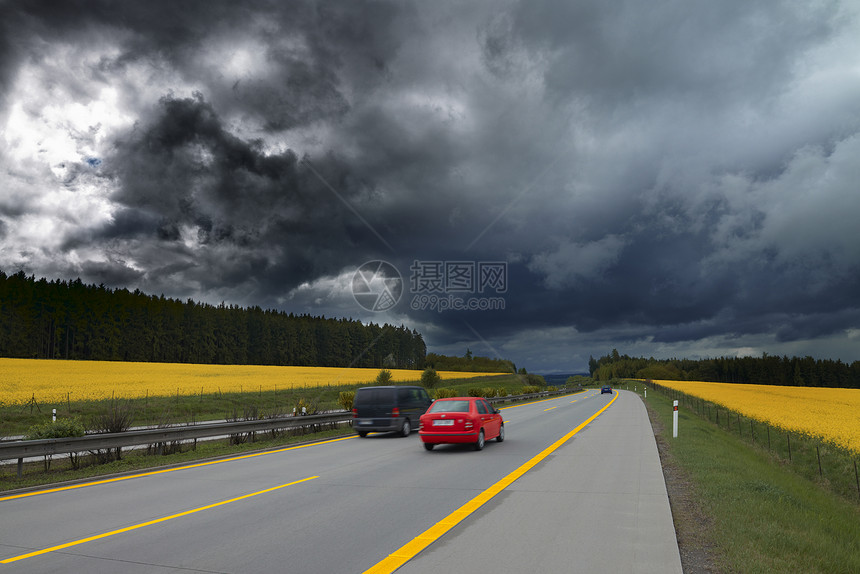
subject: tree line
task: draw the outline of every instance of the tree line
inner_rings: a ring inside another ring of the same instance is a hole
[[[661,359],[634,357],[619,354],[614,348],[611,353],[598,359],[590,357],[589,370],[593,379],[603,381],[615,378],[630,378],[672,380],[686,380],[793,386],[829,387],[836,388],[860,388],[860,361],[845,363],[839,360],[823,360],[810,357],[789,357],[764,354],[760,357],[725,357],[701,359]]]
[[[144,294],[138,290],[117,289],[85,284],[79,278],[73,281],[38,279],[21,271],[8,276],[0,269],[0,356],[11,358],[28,358],[157,362],[391,368],[423,369],[427,349],[421,334],[404,326],[364,324],[357,320],[327,318],[221,304],[213,305]]]
[[[426,354],[425,365],[439,371],[475,372],[496,373],[517,373],[516,366],[512,361],[498,358],[491,358],[479,356],[474,356],[471,351],[467,349],[466,354],[462,357],[450,356],[433,353]]]

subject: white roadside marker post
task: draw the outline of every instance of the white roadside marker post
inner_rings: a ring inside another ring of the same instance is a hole
[[[52,422],[56,422],[56,408],[55,408],[53,409],[52,410]]]
[[[673,400],[673,438],[677,438],[678,434],[678,400]]]

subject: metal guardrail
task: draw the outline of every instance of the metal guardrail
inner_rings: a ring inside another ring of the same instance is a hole
[[[138,430],[119,433],[103,433],[74,437],[0,442],[0,460],[69,453],[152,444],[174,442],[244,433],[260,432],[342,422],[346,422],[352,419],[352,413],[346,411],[325,414],[242,421],[238,421]]]
[[[19,459],[19,469],[23,458],[93,451],[134,446],[184,441],[245,433],[251,433],[347,422],[352,420],[352,414],[349,410],[318,415],[296,416],[255,420],[224,422],[138,430],[119,433],[103,433],[74,437],[32,440],[0,441],[0,460]],[[488,402],[495,403],[526,400],[565,394],[579,389],[562,389],[529,394],[489,398]]]

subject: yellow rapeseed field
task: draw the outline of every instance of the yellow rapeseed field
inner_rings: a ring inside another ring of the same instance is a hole
[[[63,401],[99,400],[113,398],[135,398],[149,396],[195,395],[201,393],[274,391],[297,387],[372,383],[380,369],[312,367],[152,363],[12,359],[0,358],[0,404],[23,404],[34,398],[39,403]],[[393,381],[398,382],[419,381],[421,371],[392,369]],[[469,373],[440,371],[441,379],[466,378],[500,374],[496,373]]]
[[[847,449],[860,453],[860,389],[821,388],[682,381],[660,381],[655,382],[667,387],[698,397],[733,410],[745,416],[791,431],[819,437]]]

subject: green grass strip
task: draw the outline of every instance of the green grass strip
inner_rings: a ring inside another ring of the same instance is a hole
[[[709,518],[708,535],[714,543],[719,566],[726,572],[759,573],[822,573],[844,574],[860,572],[860,506],[797,474],[789,464],[780,462],[764,448],[741,441],[736,434],[719,428],[682,406],[679,410],[679,436],[672,439],[672,400],[650,389],[646,401],[662,429],[658,431],[667,446],[667,454],[691,483],[692,499],[702,514]]]

